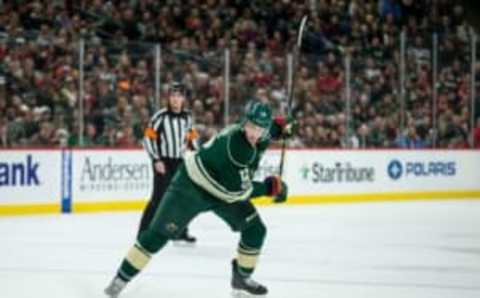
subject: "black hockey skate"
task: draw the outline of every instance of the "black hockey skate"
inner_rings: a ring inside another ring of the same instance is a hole
[[[126,282],[121,279],[117,277],[115,277],[103,292],[110,298],[117,298],[122,290],[126,286],[127,282]]]
[[[178,245],[181,245],[182,243],[188,245],[193,245],[195,244],[197,239],[189,234],[187,229],[185,229],[179,236],[172,240]]]
[[[242,276],[239,272],[237,261],[233,259],[232,264],[232,277],[231,281],[232,291],[232,297],[235,298],[260,297],[265,297],[268,292],[267,288],[253,280],[249,277]]]

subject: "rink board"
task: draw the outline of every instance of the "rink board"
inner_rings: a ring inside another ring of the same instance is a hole
[[[0,150],[0,215],[21,214],[58,213],[61,211],[61,205],[59,200],[61,196],[62,156],[62,152],[57,150]]]
[[[114,198],[118,201],[128,201],[144,199],[148,197],[151,191],[152,175],[151,163],[146,153],[142,151],[122,150],[104,150],[100,151],[80,150],[74,152],[73,156],[72,189],[72,197],[75,198],[75,202],[82,202],[86,203],[101,202]]]
[[[480,152],[471,150],[324,150],[290,150],[286,156],[284,178],[289,184],[289,204],[348,203],[354,202],[443,199],[480,199]],[[150,160],[142,149],[86,150],[0,150],[0,215],[110,211],[140,210],[144,207],[151,191],[152,175]],[[260,180],[277,172],[280,154],[279,150],[270,150],[263,158],[255,179]],[[255,199],[256,204],[264,205],[272,203],[269,198]]]

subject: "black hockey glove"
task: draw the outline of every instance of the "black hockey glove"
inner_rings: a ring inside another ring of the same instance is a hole
[[[270,176],[266,178],[265,177],[264,183],[266,184],[267,190],[267,195],[273,197],[273,202],[278,203],[285,202],[287,198],[288,192],[288,187],[285,182],[281,180],[282,179],[278,176]]]
[[[286,183],[282,181],[282,188],[280,193],[275,196],[274,195],[273,202],[276,203],[282,203],[286,201],[287,200],[288,192],[288,187]]]

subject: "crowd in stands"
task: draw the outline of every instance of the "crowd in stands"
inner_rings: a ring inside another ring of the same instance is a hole
[[[401,148],[467,148],[472,134],[475,147],[480,147],[480,120],[471,128],[471,52],[469,28],[465,22],[463,8],[452,0],[313,0],[309,1],[281,0],[246,1],[238,0],[179,1],[157,0],[105,1],[101,0],[58,1],[52,0],[0,1],[0,147],[43,146],[78,146],[82,138],[84,146],[139,146],[150,117],[158,107],[165,106],[169,81],[181,81],[188,86],[188,103],[203,139],[207,139],[225,125],[225,48],[229,54],[229,122],[238,118],[247,100],[253,96],[271,102],[277,113],[284,109],[287,95],[288,53],[292,50],[301,17],[307,13],[311,16],[299,59],[294,66],[295,89],[293,113],[299,124],[298,134],[291,142],[291,146],[303,147],[362,148],[392,147]],[[401,86],[402,60],[405,61],[404,90]],[[480,106],[477,98],[475,119],[480,119]],[[85,124],[81,138],[79,124],[83,115]],[[402,51],[401,32],[405,32],[405,51]],[[434,65],[437,69],[436,91],[434,87]],[[84,113],[80,114],[80,94]],[[162,61],[156,64],[159,53]],[[438,101],[433,104],[434,92]]]

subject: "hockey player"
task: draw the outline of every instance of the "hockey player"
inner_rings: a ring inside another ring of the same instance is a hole
[[[233,231],[241,232],[236,257],[232,262],[232,273],[231,284],[235,296],[240,296],[245,293],[249,296],[261,296],[267,294],[267,288],[250,278],[255,268],[266,234],[266,228],[250,199],[260,196],[272,196],[275,202],[282,202],[286,200],[288,191],[287,186],[278,176],[269,176],[262,182],[251,181],[260,161],[272,138],[291,135],[292,124],[283,118],[272,119],[271,111],[267,105],[258,101],[253,101],[247,106],[244,119],[239,123],[227,127],[198,150],[186,155],[182,164],[172,180],[148,229],[141,233],[137,241],[129,251],[122,263],[116,275],[104,292],[110,297],[116,298],[129,281],[139,273],[148,263],[153,255],[163,248],[169,239],[174,239],[193,218],[201,212],[212,211],[229,225]]]

